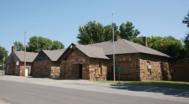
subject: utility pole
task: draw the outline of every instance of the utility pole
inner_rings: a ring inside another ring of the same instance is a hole
[[[113,59],[113,78],[115,82],[116,80],[116,76],[115,72],[116,74],[115,69],[115,49],[114,36],[114,32],[113,19],[114,14],[112,12],[112,39],[113,47],[112,45],[113,51],[113,55],[112,53]]]
[[[25,75],[26,67],[26,32],[24,32],[24,73]]]
[[[3,56],[2,69],[4,73],[3,72],[3,76],[5,73],[4,64],[5,60],[5,56]]]

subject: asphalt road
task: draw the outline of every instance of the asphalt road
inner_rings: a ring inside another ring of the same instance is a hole
[[[0,80],[0,100],[2,99],[6,102],[10,103],[11,104],[186,104],[188,103],[184,103],[172,101],[162,100],[149,98],[143,97],[130,96],[124,95],[112,94],[95,92],[85,91],[80,90],[63,88],[47,86],[31,84],[21,83],[17,82],[5,81]]]

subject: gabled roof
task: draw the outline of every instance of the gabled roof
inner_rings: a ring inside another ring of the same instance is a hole
[[[166,57],[171,57],[163,53],[148,47],[146,47],[142,45],[137,44],[127,40],[123,39],[117,39],[119,40],[115,41],[115,54],[119,54],[134,53],[142,53],[154,55]],[[107,55],[112,55],[113,53],[113,42],[111,41],[108,41],[104,42],[92,44],[87,45],[89,46],[93,46],[100,47],[105,51],[103,52]]]
[[[59,49],[57,50],[43,50],[44,53],[48,56],[51,61],[57,61],[63,53],[64,53],[65,49]]]
[[[109,59],[105,54],[103,49],[102,48],[93,46],[85,45],[74,44],[77,49],[78,49],[86,55],[91,58],[96,58],[105,59]]]
[[[26,52],[26,62],[33,62],[36,57],[38,53],[30,52]],[[18,59],[22,62],[24,62],[24,51],[16,51],[14,52]]]

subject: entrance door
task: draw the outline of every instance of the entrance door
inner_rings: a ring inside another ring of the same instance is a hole
[[[72,78],[77,79],[82,79],[82,73],[83,75],[82,70],[82,64],[73,64],[72,67],[73,65],[72,74]]]
[[[82,64],[78,64],[79,68],[79,74],[78,72],[79,76],[79,79],[82,79]]]

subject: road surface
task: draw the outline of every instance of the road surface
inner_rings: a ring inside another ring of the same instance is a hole
[[[188,103],[173,101],[163,100],[150,98],[144,97],[140,97],[124,95],[112,94],[108,93],[104,93],[88,91],[79,90],[75,89],[63,88],[48,86],[38,85],[34,84],[22,83],[17,82],[7,81],[0,80],[0,99],[0,104],[186,104]],[[7,103],[1,103],[1,102],[5,101]],[[2,101],[1,100],[2,98],[4,100]]]

